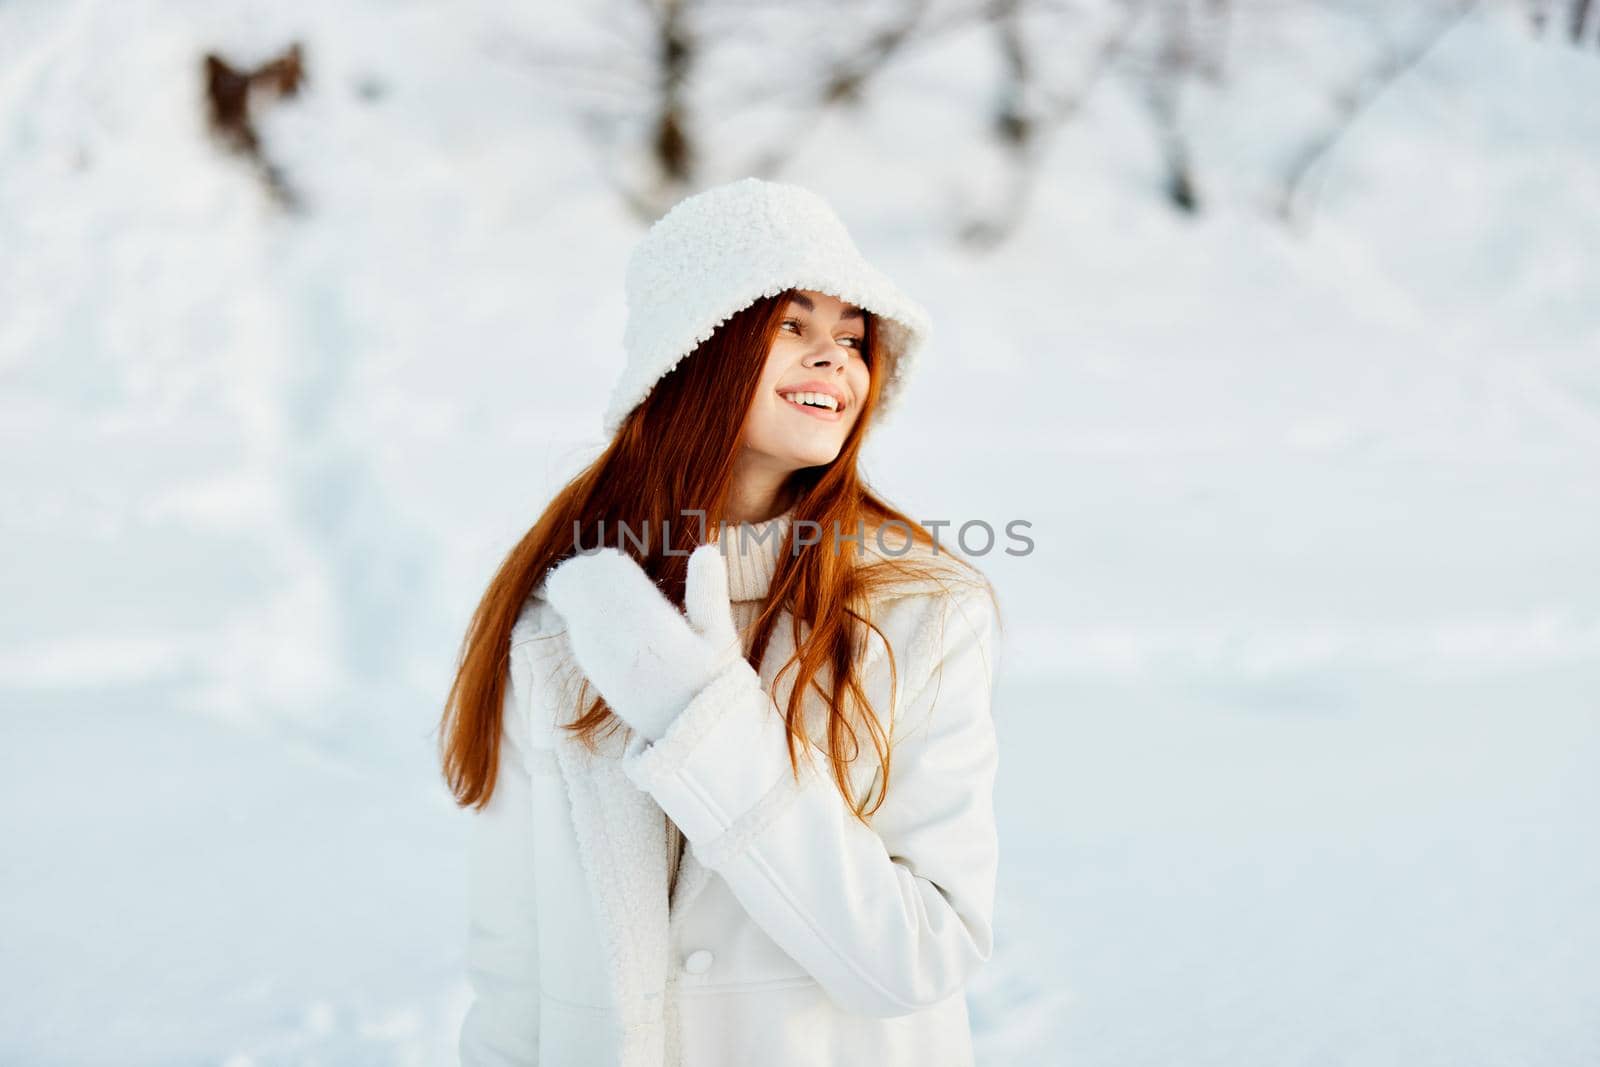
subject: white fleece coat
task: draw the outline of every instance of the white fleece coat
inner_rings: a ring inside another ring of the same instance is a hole
[[[988,594],[976,588],[949,593],[922,584],[877,604],[874,620],[892,643],[900,678],[893,693],[881,641],[872,639],[863,669],[869,696],[880,717],[892,708],[892,760],[888,797],[866,827],[850,815],[820,751],[815,771],[801,753],[801,782],[792,777],[781,716],[794,676],[773,677],[793,649],[787,617],[779,621],[760,669],[761,689],[730,671],[702,691],[654,745],[621,724],[594,755],[554,724],[571,719],[578,679],[560,618],[536,591],[513,632],[499,775],[491,802],[471,823],[467,975],[475,995],[459,1037],[463,1067],[620,1065],[624,1067],[794,1067],[817,1064],[953,1067],[973,1062],[964,984],[991,955],[997,843],[992,801],[998,756],[990,706],[996,625]],[[738,627],[748,628],[766,593],[792,513],[745,527],[744,553],[728,548],[730,594]],[[875,793],[877,759],[866,737],[851,782],[858,799]],[[822,738],[822,700],[807,703],[813,737]],[[678,831],[688,845],[674,870]]]

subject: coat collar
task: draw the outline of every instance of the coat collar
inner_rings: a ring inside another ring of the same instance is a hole
[[[621,751],[634,735],[625,727],[599,740],[600,752],[593,752],[567,731],[558,731],[554,750],[570,803],[574,831],[590,894],[595,906],[614,1007],[620,1067],[662,1067],[675,1062],[676,1038],[669,1034],[669,961],[666,818],[651,796],[636,787],[622,770]]]

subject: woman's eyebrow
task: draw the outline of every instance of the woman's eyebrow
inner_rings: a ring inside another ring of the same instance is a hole
[[[853,305],[846,304],[839,318],[840,322],[850,319],[860,319],[864,321],[863,309]],[[791,295],[791,301],[800,304],[806,311],[815,311],[815,301],[803,294],[796,293]]]

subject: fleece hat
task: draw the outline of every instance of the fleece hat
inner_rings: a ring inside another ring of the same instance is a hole
[[[625,364],[604,415],[604,431],[608,438],[660,380],[725,321],[760,298],[795,288],[824,292],[870,311],[877,319],[877,347],[873,367],[888,367],[875,418],[888,414],[903,391],[930,330],[928,313],[862,257],[841,220],[819,195],[798,185],[749,177],[707,189],[680,201],[651,226],[633,251],[626,268]]]

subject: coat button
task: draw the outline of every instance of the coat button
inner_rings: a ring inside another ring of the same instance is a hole
[[[688,954],[683,963],[683,970],[690,974],[701,974],[707,971],[712,964],[714,958],[712,953],[707,950],[701,949]]]

